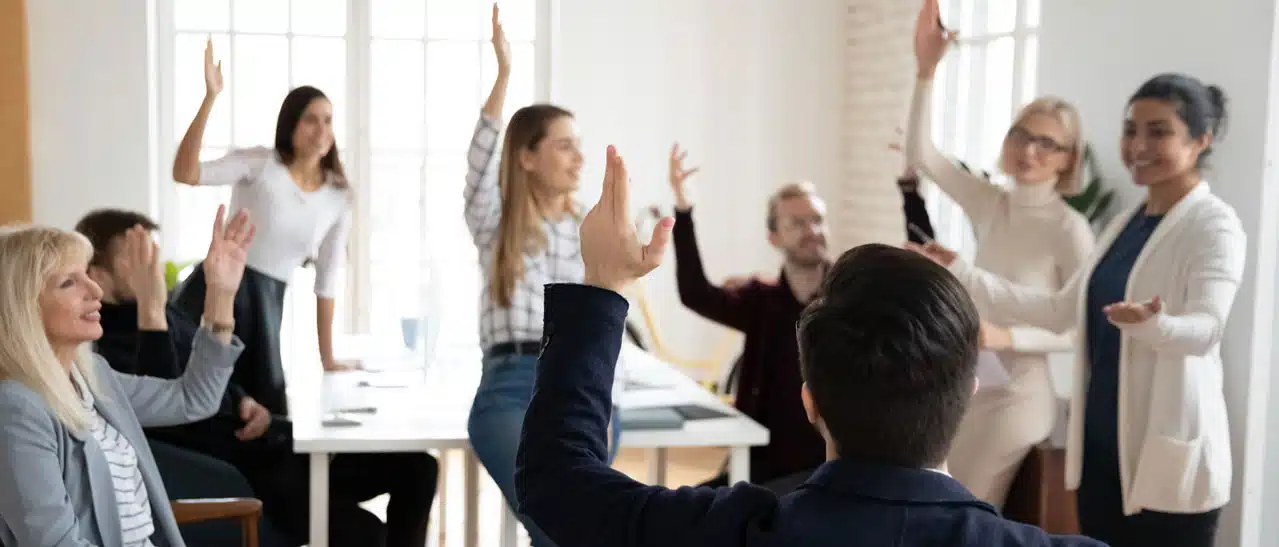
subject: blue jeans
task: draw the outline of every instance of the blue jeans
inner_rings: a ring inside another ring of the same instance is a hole
[[[512,354],[487,357],[483,360],[483,373],[468,420],[468,434],[473,451],[499,488],[513,511],[515,498],[514,485],[515,460],[525,413],[530,403],[537,365],[537,356],[532,354]],[[529,534],[533,547],[555,547],[554,543],[524,516],[516,512]],[[612,415],[612,439],[609,456],[610,462],[616,453],[620,432],[618,413],[615,409]]]

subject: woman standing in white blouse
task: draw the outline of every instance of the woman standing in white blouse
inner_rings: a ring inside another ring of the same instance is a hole
[[[530,403],[543,326],[543,286],[548,283],[579,283],[584,277],[578,233],[585,209],[574,199],[583,160],[573,114],[549,103],[524,106],[512,116],[499,149],[501,120],[511,68],[509,51],[495,3],[492,18],[492,37],[499,75],[481,113],[467,154],[469,167],[464,190],[464,216],[478,250],[484,282],[481,288],[480,341],[483,350],[482,377],[468,421],[468,434],[476,454],[513,508],[515,459],[525,412]],[[553,547],[553,543],[531,522],[523,520],[535,547]],[[619,430],[614,418],[614,448]]]
[[[205,264],[208,295],[184,375],[175,380],[118,373],[88,348],[103,334],[99,314],[103,290],[86,274],[93,247],[83,235],[45,227],[24,227],[0,230],[0,315],[5,326],[0,331],[0,545],[11,547],[73,546],[180,547],[184,545],[165,490],[142,428],[183,424],[207,418],[216,412],[242,344],[233,337],[233,304],[254,230],[243,211],[224,226],[220,207]],[[141,231],[142,236],[125,243],[155,269],[159,267],[154,246]]]
[[[930,179],[961,206],[976,230],[975,264],[1021,283],[1053,291],[1063,286],[1092,251],[1095,237],[1087,220],[1060,197],[1079,192],[1082,151],[1080,119],[1075,107],[1057,98],[1039,98],[1022,108],[1005,136],[998,166],[1013,182],[1008,187],[993,185],[988,179],[958,166],[938,152],[932,141],[929,111],[933,76],[951,38],[939,24],[936,0],[925,1],[916,29],[916,55],[919,73],[911,107],[905,145],[908,164]],[[979,303],[984,349],[997,352],[1011,378],[1009,384],[980,390],[974,397],[947,458],[948,471],[978,497],[1000,508],[1028,450],[1050,435],[1058,405],[1047,362],[1049,353],[1069,351],[1074,337],[1069,333],[1057,334],[1032,326]]]
[[[196,186],[232,185],[231,206],[251,210],[258,224],[258,240],[249,252],[248,266],[237,302],[237,333],[247,345],[235,378],[259,402],[274,414],[287,415],[284,374],[279,348],[285,288],[295,269],[311,258],[314,262],[319,352],[324,370],[339,370],[347,367],[332,357],[332,327],[336,293],[339,286],[351,222],[353,196],[340,161],[332,130],[332,105],[322,92],[310,86],[297,87],[286,96],[279,111],[273,148],[261,147],[233,150],[218,160],[198,161],[207,119],[222,86],[220,63],[214,64],[211,41],[205,50],[206,97],[177,150],[172,177],[180,183]],[[174,302],[185,310],[198,309],[203,297],[199,266],[178,291]]]
[[[1063,289],[1053,291],[1021,286],[960,260],[951,252],[935,244],[915,248],[947,267],[967,286],[976,302],[1028,323],[1060,332],[1078,326],[1084,335],[1076,338],[1076,363],[1068,434],[1066,486],[1076,491],[1081,532],[1115,547],[1143,546],[1202,547],[1213,546],[1220,508],[1229,502],[1232,472],[1231,444],[1223,387],[1222,336],[1245,267],[1246,235],[1233,208],[1212,193],[1202,174],[1203,164],[1224,124],[1226,99],[1220,89],[1183,74],[1161,74],[1145,82],[1129,100],[1120,154],[1135,183],[1148,189],[1144,201],[1116,218],[1102,234],[1100,247]]]

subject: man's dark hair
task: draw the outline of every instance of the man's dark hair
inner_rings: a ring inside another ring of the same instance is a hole
[[[846,251],[831,268],[816,298],[803,312],[798,327],[801,373],[840,457],[903,467],[935,467],[943,463],[973,391],[980,330],[979,314],[962,284],[948,271],[916,253],[882,244],[867,244]]]
[[[125,234],[129,229],[136,225],[140,225],[149,231],[153,231],[159,228],[158,224],[143,214],[132,211],[117,209],[99,209],[90,212],[80,219],[75,226],[75,230],[85,236],[93,246],[94,254],[89,264],[109,268],[108,259],[113,251],[111,247],[118,236]]]

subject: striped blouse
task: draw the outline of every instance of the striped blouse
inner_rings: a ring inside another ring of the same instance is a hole
[[[112,479],[121,525],[124,547],[155,547],[150,539],[155,530],[147,491],[139,468],[135,449],[123,435],[98,414],[94,406],[95,399],[77,370],[72,368],[73,381],[81,396],[81,401],[90,414],[90,434],[98,444],[106,459]]]

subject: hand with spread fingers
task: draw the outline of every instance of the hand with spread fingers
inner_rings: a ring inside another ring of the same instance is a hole
[[[1149,301],[1140,303],[1124,302],[1113,303],[1103,308],[1103,312],[1107,315],[1109,321],[1117,326],[1134,325],[1142,323],[1159,313],[1162,309],[1161,299],[1157,296]]]
[[[938,0],[924,0],[917,19],[915,29],[914,46],[919,78],[931,79],[951,43],[955,41],[957,33],[946,29],[942,24]]]
[[[585,216],[580,229],[581,253],[585,268],[585,283],[591,285],[621,293],[632,283],[659,266],[670,240],[675,218],[669,217],[661,218],[654,228],[650,243],[644,244],[638,239],[631,214],[629,195],[629,179],[624,161],[613,146],[607,148],[607,164],[601,195],[598,202]]]

